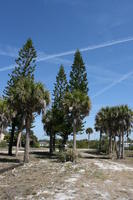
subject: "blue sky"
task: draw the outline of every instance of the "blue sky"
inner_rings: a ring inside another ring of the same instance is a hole
[[[38,53],[38,60],[35,75],[36,80],[44,83],[46,87],[52,94],[53,86],[60,64],[64,65],[67,76],[69,76],[70,71],[73,60],[73,53],[77,48],[81,49],[83,58],[87,69],[90,92],[88,93],[92,102],[92,108],[89,116],[86,120],[86,127],[93,127],[95,115],[102,106],[110,105],[127,104],[133,109],[133,96],[132,92],[133,82],[133,12],[133,0],[127,0],[78,0],[25,0],[21,1],[15,0],[1,0],[0,3],[0,95],[2,95],[3,90],[9,78],[8,75],[15,63],[14,61],[17,56],[18,51],[29,37],[32,38],[35,47]],[[44,133],[41,122],[41,118],[37,116],[35,129],[36,135],[40,138],[44,138]],[[86,134],[78,136],[78,138],[86,138]],[[97,134],[93,134],[92,138],[97,138]]]

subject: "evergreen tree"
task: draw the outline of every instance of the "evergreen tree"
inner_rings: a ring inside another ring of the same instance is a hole
[[[70,114],[71,120],[72,118],[73,134],[73,147],[74,153],[76,150],[76,136],[77,132],[81,131],[81,130],[83,127],[83,121],[84,119],[89,113],[91,105],[90,100],[88,96],[88,85],[86,69],[81,55],[79,51],[80,50],[77,50],[74,56],[74,62],[72,66],[72,69],[70,73],[69,90],[68,94],[67,92],[64,99],[64,107]]]
[[[75,90],[78,90],[86,94],[88,94],[88,89],[89,91],[88,86],[87,75],[86,70],[81,54],[79,50],[77,50],[74,56],[74,62],[72,66],[72,71],[71,69],[70,76],[69,87],[71,92]]]
[[[17,119],[21,119],[20,120],[24,118],[23,115],[23,110],[21,110],[21,106],[17,106],[13,100],[14,88],[15,88],[18,81],[23,78],[29,78],[34,80],[34,74],[36,57],[37,57],[35,48],[34,47],[31,39],[28,39],[26,43],[24,44],[23,48],[20,49],[18,58],[16,60],[16,64],[15,68],[9,76],[10,76],[10,80],[8,82],[6,87],[4,91],[5,98],[6,98],[9,105],[12,110],[14,111],[12,116],[12,124],[10,141],[9,146],[9,155],[12,155],[12,148],[14,135],[15,127],[19,124],[16,122],[20,121]],[[21,130],[23,127],[24,119],[20,128]],[[16,116],[14,113],[17,113]]]
[[[23,77],[28,77],[34,79],[35,64],[36,58],[37,57],[35,48],[34,47],[31,39],[28,39],[26,43],[24,44],[23,48],[20,49],[18,58],[15,60],[16,64],[15,68],[9,76],[10,78],[4,91],[5,97],[7,97],[7,98],[11,95],[10,92],[12,92],[11,90],[15,85],[16,82]]]
[[[62,148],[65,145],[68,138],[68,136],[72,131],[71,124],[68,117],[67,113],[64,112],[64,105],[63,107],[64,97],[65,95],[68,90],[68,85],[66,75],[64,69],[65,68],[61,65],[58,73],[56,79],[55,87],[54,88],[54,92],[53,96],[54,96],[52,109],[53,111],[53,116],[56,126],[54,127],[55,131],[54,135],[55,134],[58,133],[62,138]]]
[[[56,83],[54,85],[54,89],[53,98],[54,96],[53,102],[53,106],[55,109],[62,110],[63,106],[62,104],[63,102],[64,97],[68,87],[67,79],[66,76],[63,65],[61,65],[58,73],[56,77]]]

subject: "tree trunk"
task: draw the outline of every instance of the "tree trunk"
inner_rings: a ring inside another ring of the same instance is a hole
[[[12,156],[12,150],[14,137],[15,127],[15,123],[13,119],[11,132],[9,146],[8,151],[8,155]]]
[[[74,119],[73,126],[73,150],[75,153],[76,149],[76,119]]]
[[[121,155],[121,159],[125,158],[124,157],[124,132],[122,132],[122,144]]]
[[[89,150],[89,145],[90,137],[90,133],[88,133],[88,148]]]
[[[66,133],[63,137],[62,144],[62,151],[66,150],[65,149],[65,146],[68,139],[68,135]]]
[[[119,160],[121,157],[121,133],[119,133]]]
[[[102,145],[102,132],[100,130],[100,135],[99,148],[99,153],[101,151]]]
[[[26,135],[25,146],[24,159],[24,163],[28,163],[29,161],[29,149],[30,135],[30,120],[28,119],[26,119]]]
[[[112,159],[112,135],[110,133],[109,138],[109,155]]]
[[[55,144],[56,138],[56,134],[54,132],[53,137],[53,152],[55,152]]]
[[[22,132],[21,130],[18,135],[17,139],[16,152],[16,158],[18,156],[18,152],[20,144],[20,143]]]
[[[49,147],[50,155],[54,154],[53,153],[53,135],[51,131],[50,136],[50,142]]]
[[[117,158],[118,159],[119,159],[119,155],[118,146],[116,140],[116,138],[114,142],[115,142],[115,147]]]
[[[113,157],[114,157],[116,146],[116,137],[114,136],[113,148],[112,155],[113,153]]]

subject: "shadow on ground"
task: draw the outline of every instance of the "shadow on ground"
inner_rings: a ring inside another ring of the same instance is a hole
[[[57,159],[57,156],[54,154],[50,155],[50,153],[48,152],[32,151],[30,154],[34,154],[36,158],[45,159]]]

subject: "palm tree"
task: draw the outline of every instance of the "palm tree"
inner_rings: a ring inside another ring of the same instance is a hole
[[[133,126],[133,113],[131,109],[126,105],[121,105],[123,106],[118,106],[102,108],[98,113],[96,116],[95,129],[108,135],[109,139],[109,153],[111,156],[112,158],[112,152],[114,152],[114,146],[116,149],[117,158],[124,158],[124,135],[125,135],[132,130]],[[119,151],[118,153],[116,139],[117,135],[119,138]],[[112,147],[112,138],[114,138],[114,144]]]
[[[87,128],[86,130],[86,134],[88,134],[88,149],[89,147],[90,135],[91,134],[93,133],[93,129],[91,128]]]
[[[52,111],[54,110],[50,109],[52,110],[48,110],[45,116],[44,115],[42,121],[44,125],[44,129],[46,132],[49,137],[50,135],[49,146],[49,151],[50,155],[52,155],[54,150],[54,143],[53,145],[54,141],[54,135],[56,134],[55,129],[55,125],[56,127],[55,121],[53,116],[53,112]]]
[[[34,113],[40,114],[42,112],[43,114],[46,107],[46,105],[48,105],[50,100],[49,99],[49,95],[48,91],[44,89],[44,87],[40,82],[36,83],[35,83],[33,79],[24,77],[17,81],[16,85],[15,83],[15,88],[13,88],[13,91],[12,100],[17,109],[19,106],[19,111],[20,109],[23,113],[24,118],[25,122],[26,134],[26,140],[24,158],[24,162],[29,162],[29,139],[31,124],[33,120],[33,117]]]
[[[72,120],[73,126],[73,147],[74,153],[76,150],[76,135],[77,131],[81,129],[82,121],[89,113],[91,106],[90,100],[88,96],[80,91],[76,90],[71,93],[66,93],[64,100],[64,106],[67,111],[67,113],[69,109],[70,116]]]

